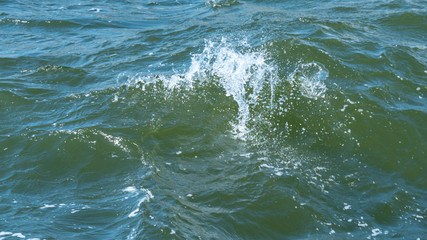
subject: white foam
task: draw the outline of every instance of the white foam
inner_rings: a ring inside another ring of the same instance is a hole
[[[72,214],[76,213],[80,211],[79,209],[73,209],[71,210],[71,214]]]
[[[344,203],[344,205],[343,210],[347,210],[351,209],[351,205],[350,205],[346,203]]]
[[[50,204],[44,204],[44,206],[39,209],[53,208],[57,206],[54,204],[48,205]]]
[[[128,216],[130,218],[135,217],[141,209],[141,205],[146,202],[150,202],[150,200],[154,198],[154,196],[151,192],[150,190],[146,189],[141,189],[141,192],[144,193],[144,197],[143,197],[139,200],[137,208],[131,212]]]
[[[26,238],[24,237],[26,236],[20,233],[15,233],[11,235],[14,237],[22,238]]]
[[[123,190],[124,192],[128,192],[132,193],[137,191],[137,189],[133,186],[129,186],[124,189]]]
[[[1,232],[0,233],[0,237],[2,236],[6,236],[10,235],[10,236],[24,239],[25,237],[26,236],[21,233],[15,233],[3,231]],[[0,238],[0,239],[4,239],[5,238]]]
[[[372,229],[372,235],[370,236],[376,236],[382,234],[382,231],[380,229],[376,228],[374,229]]]
[[[97,12],[97,13],[101,11],[101,9],[97,8],[92,8],[90,9],[89,10],[89,11],[96,12]]]
[[[358,222],[358,226],[361,227],[366,227],[369,225],[367,223],[363,222]]]
[[[136,209],[133,211],[127,216],[130,218],[135,217],[140,210],[138,207],[137,209]]]
[[[274,169],[274,166],[273,166],[266,164],[261,164],[260,167],[268,168],[273,169]]]

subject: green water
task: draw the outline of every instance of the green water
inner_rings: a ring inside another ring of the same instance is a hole
[[[427,1],[270,1],[257,0],[165,1],[0,1],[0,239],[415,239],[427,239],[427,174],[427,99]]]

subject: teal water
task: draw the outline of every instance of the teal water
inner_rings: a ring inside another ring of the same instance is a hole
[[[427,2],[419,0],[373,1],[292,1],[238,0],[114,1],[106,0],[56,1],[0,0],[0,239],[427,239],[427,56]]]

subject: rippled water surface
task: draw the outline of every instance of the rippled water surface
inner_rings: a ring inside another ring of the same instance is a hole
[[[378,1],[374,0],[352,1],[205,0],[113,1],[108,0],[56,1],[0,0],[0,239],[427,239],[427,233],[427,48],[427,2],[422,0]]]

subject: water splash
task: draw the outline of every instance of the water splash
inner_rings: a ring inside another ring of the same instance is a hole
[[[291,73],[289,77],[289,81],[295,86],[297,86],[300,90],[302,95],[308,98],[314,99],[321,98],[325,97],[325,93],[327,89],[325,83],[324,85],[324,80],[329,76],[329,72],[321,64],[314,62],[310,62],[312,63],[299,64],[295,70]]]
[[[148,85],[161,86],[165,90],[165,94],[170,96],[179,91],[196,91],[197,87],[207,84],[214,84],[225,92],[225,97],[231,97],[237,104],[237,117],[231,122],[233,135],[240,139],[245,140],[249,133],[253,130],[250,123],[269,116],[262,116],[270,114],[279,108],[283,108],[283,102],[280,100],[289,97],[282,94],[296,95],[315,100],[325,97],[327,88],[324,82],[329,74],[327,69],[319,63],[314,62],[298,64],[293,72],[284,77],[279,77],[278,72],[279,67],[275,63],[274,59],[270,56],[265,47],[253,48],[244,40],[230,42],[225,37],[219,41],[205,40],[204,47],[202,51],[191,56],[191,63],[184,73],[175,72],[171,75],[146,75],[138,74],[128,79],[128,84],[141,86],[142,90],[146,91]],[[293,96],[288,96],[293,100]],[[282,88],[290,88],[285,90]]]
[[[231,96],[238,105],[238,122],[235,126],[234,131],[240,138],[244,137],[247,131],[247,123],[251,117],[251,108],[257,105],[259,97],[266,85],[271,86],[272,92],[277,79],[276,68],[269,63],[264,51],[245,50],[250,47],[244,41],[239,43],[244,50],[238,51],[237,47],[228,42],[224,37],[219,43],[210,41],[206,41],[204,50],[199,54],[192,55],[192,62],[188,72],[185,75],[187,80],[202,79],[206,80],[210,79],[218,82],[224,89],[227,96]]]

